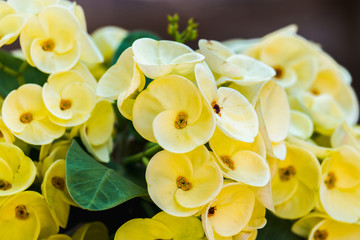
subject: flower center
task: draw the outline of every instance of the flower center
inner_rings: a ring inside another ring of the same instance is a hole
[[[3,138],[4,136],[3,132],[0,130],[0,138]]]
[[[52,179],[52,185],[56,188],[62,190],[65,188],[65,182],[64,178],[56,176],[55,175]]]
[[[20,117],[20,121],[25,124],[26,124],[30,123],[33,119],[33,117],[31,113],[27,112],[28,113],[23,113]]]
[[[210,217],[214,216],[217,209],[216,206],[213,206],[209,208],[208,213],[208,217]]]
[[[236,170],[235,169],[234,163],[229,156],[225,155],[224,156],[220,156],[220,158],[227,167],[232,170]]]
[[[316,88],[312,88],[310,92],[314,95],[316,96],[320,95],[320,91]]]
[[[41,44],[41,46],[43,50],[48,52],[53,51],[55,47],[55,42],[51,39],[50,39],[43,41]]]
[[[184,112],[179,112],[175,120],[175,124],[174,122],[175,128],[180,129],[182,129],[186,127],[187,125],[188,115]]]
[[[221,118],[221,112],[220,114],[221,109],[220,106],[215,102],[217,101],[213,101],[211,104],[212,107],[215,113],[219,115]]]
[[[10,189],[12,186],[12,184],[4,180],[0,179],[0,190],[1,190],[5,191]]]
[[[68,109],[71,108],[72,104],[73,103],[69,100],[65,99],[61,99],[60,104],[60,109],[63,111]]]
[[[275,66],[274,69],[276,73],[275,76],[276,79],[281,79],[284,75],[284,69],[280,66]]]
[[[296,170],[294,166],[290,165],[290,166],[284,168],[280,168],[278,171],[279,175],[281,181],[285,182],[290,180],[296,173]]]
[[[19,205],[17,206],[16,206],[15,210],[15,214],[16,218],[20,219],[21,220],[25,220],[29,217],[29,213],[28,213],[26,208],[25,205]]]
[[[183,189],[181,190],[187,191],[191,189],[192,188],[192,184],[184,177],[183,176],[179,176],[176,181],[177,187]]]
[[[315,231],[313,238],[314,236],[314,240],[326,240],[328,236],[328,232],[325,230],[319,230]]]
[[[331,190],[331,189],[335,188],[335,184],[337,179],[334,172],[329,172],[327,176],[327,177],[324,182],[327,188],[327,189]]]

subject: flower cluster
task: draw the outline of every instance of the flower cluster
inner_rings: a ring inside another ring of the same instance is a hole
[[[59,234],[59,228],[67,228],[70,206],[79,207],[68,191],[66,164],[67,153],[73,139],[78,137],[90,155],[103,164],[110,162],[117,120],[113,105],[117,106],[118,113],[130,122],[140,137],[162,149],[147,160],[145,176],[148,193],[153,203],[162,211],[151,218],[130,220],[121,226],[114,236],[115,240],[139,239],[218,240],[256,239],[259,230],[266,225],[266,208],[280,218],[296,220],[291,230],[300,236],[315,240],[336,239],[356,239],[360,232],[360,130],[357,124],[359,112],[358,100],[351,86],[351,75],[318,46],[298,35],[295,26],[290,26],[257,39],[245,40],[235,39],[224,42],[200,39],[196,51],[181,42],[139,38],[123,51],[114,64],[110,66],[115,50],[127,34],[126,30],[115,27],[107,27],[97,30],[91,36],[87,33],[85,16],[81,6],[66,0],[10,0],[0,2],[0,27],[0,42],[0,46],[12,43],[19,37],[24,62],[49,75],[45,84],[25,83],[7,94],[2,104],[0,126],[0,219],[1,239],[71,239],[87,239],[87,232],[91,231],[92,238],[105,239],[108,233],[104,225],[97,222],[85,225],[70,236]],[[38,146],[40,150],[38,159],[29,159],[28,147]],[[41,194],[27,189],[36,182],[40,182]]]

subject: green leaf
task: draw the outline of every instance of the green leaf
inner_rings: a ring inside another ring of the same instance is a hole
[[[29,65],[25,61],[14,56],[4,51],[0,51],[0,95],[5,98],[11,91],[19,87],[19,83],[18,77],[24,78],[19,82],[21,83],[35,83],[42,86],[47,80],[48,74],[42,72],[36,68]]]
[[[132,31],[134,32],[130,32],[123,40],[120,44],[115,52],[111,65],[115,64],[122,53],[124,51],[129,47],[132,46],[133,42],[138,39],[143,38],[151,38],[156,40],[160,40],[160,37],[153,33],[148,31]]]
[[[270,239],[279,240],[302,240],[304,239],[300,237],[291,232],[291,227],[294,221],[279,218],[269,211],[267,211],[266,214],[267,223],[263,229],[259,229],[258,232],[257,240],[272,240]]]
[[[105,166],[97,161],[87,153],[83,149],[77,141],[73,140],[66,157],[66,180],[70,195],[79,206],[85,209],[92,210],[102,210],[109,209],[125,202],[133,198],[147,195],[147,190],[130,181],[125,175]]]

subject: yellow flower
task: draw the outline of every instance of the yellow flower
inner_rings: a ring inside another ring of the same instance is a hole
[[[351,126],[357,122],[359,114],[359,108],[356,95],[353,89],[341,79],[334,69],[326,69],[319,71],[314,81],[307,91],[299,92],[296,100],[302,110],[310,116],[314,123],[315,131],[325,135],[331,135],[336,128],[345,121]]]
[[[33,66],[35,66],[43,72],[50,73],[69,70],[81,59],[91,61],[91,58],[96,61],[103,61],[102,57],[95,44],[83,29],[74,12],[67,8],[59,5],[44,7],[37,15],[29,18],[22,30],[20,37],[20,41],[21,47],[28,62]]]
[[[201,221],[197,218],[192,216],[190,217],[176,217],[168,214],[164,212],[160,212],[154,216],[150,219],[133,219],[127,222],[120,227],[116,232],[114,240],[121,240],[134,239],[138,240],[157,239],[189,240],[203,240],[204,232],[202,228]]]
[[[93,154],[96,159],[102,162],[110,162],[110,153],[112,152],[113,144],[113,140],[112,135],[114,128],[115,118],[115,114],[111,102],[104,100],[98,100],[97,104],[92,112],[90,117],[80,128],[80,136],[83,143],[88,151]]]
[[[201,146],[188,153],[180,154],[172,153],[164,150],[156,154],[150,161],[146,171],[146,179],[148,186],[148,191],[151,198],[158,207],[168,213],[175,216],[191,216],[198,212],[201,208],[215,197],[221,189],[223,181],[222,175],[219,168],[212,158],[209,152],[204,146]]]
[[[212,149],[216,156],[216,161],[220,167],[225,177],[250,185],[257,186],[264,186],[270,181],[270,171],[269,166],[266,160],[266,152],[265,145],[260,135],[256,137],[254,143],[248,143],[235,140],[227,136],[218,129],[217,129],[209,142]]]
[[[1,232],[0,239],[27,240],[32,240],[46,238],[53,234],[55,234],[60,230],[54,219],[43,197],[39,193],[31,191],[25,191],[6,198],[0,207],[0,226]]]
[[[335,220],[344,222],[353,223],[358,222],[360,218],[360,154],[352,147],[345,145],[338,148],[327,158],[323,161],[321,166],[322,176],[320,188],[320,197],[321,203],[325,211]]]
[[[108,239],[109,237],[108,230],[106,226],[102,222],[96,221],[94,222],[87,223],[83,225],[78,229],[76,231],[72,236],[72,240],[93,240]]]
[[[0,142],[0,170],[1,168],[0,177],[0,196],[6,196],[15,194],[20,192],[24,190],[30,186],[33,182],[35,178],[36,174],[36,168],[32,160],[26,156],[24,154],[21,149],[14,145],[10,143]]]
[[[59,226],[65,229],[66,228],[70,211],[70,205],[76,206],[78,205],[74,202],[69,194],[66,183],[66,175],[65,160],[60,159],[56,161],[50,166],[45,175],[41,186],[42,194],[46,201],[49,206],[50,210],[53,215],[55,220]]]
[[[17,38],[19,35],[22,28],[25,23],[25,19],[22,15],[17,13],[16,11],[8,2],[0,1],[0,47],[6,44],[10,44],[14,42]]]
[[[316,200],[316,192],[320,184],[320,164],[314,155],[310,152],[303,148],[287,144],[287,154],[285,160],[278,163],[278,170],[271,183],[273,198],[275,209],[275,214],[282,218],[293,219],[305,216],[307,214],[314,208]]]
[[[224,87],[217,89],[215,79],[211,71],[206,63],[198,63],[195,67],[195,71],[196,81],[200,91],[210,107],[212,107],[218,128],[219,128],[228,136],[240,141],[249,142],[253,142],[259,130],[257,115],[253,107],[247,99],[240,93],[232,88]]]
[[[255,58],[273,67],[276,73],[273,79],[280,85],[286,88],[291,88],[295,91],[309,87],[314,80],[316,76],[318,68],[318,63],[315,54],[312,50],[311,45],[304,39],[299,36],[280,33],[269,36],[264,37],[264,40],[260,40],[258,44],[245,51],[245,54]]]
[[[217,41],[201,39],[198,44],[199,44],[200,53],[206,57],[206,62],[209,66],[212,71],[217,75],[217,84],[221,84],[230,81],[235,83],[239,85],[254,85],[265,82],[270,79],[275,75],[275,71],[270,67],[265,64],[250,57],[244,55],[236,54],[230,49],[223,44]]]
[[[96,96],[95,91],[97,83],[85,65],[79,63],[72,69],[67,71],[51,74],[48,79],[47,83],[44,84],[43,91],[43,96],[44,102],[51,115],[49,116],[51,121],[59,125],[67,127],[76,126],[85,122],[90,116],[96,102]]]
[[[138,133],[144,138],[152,142],[156,142],[165,149],[172,152],[181,153],[187,152],[207,142],[213,134],[215,127],[215,120],[211,109],[203,100],[199,91],[192,82],[185,78],[177,75],[169,75],[154,80],[149,84],[147,88],[139,94],[135,101],[133,111],[133,124]]]
[[[123,52],[116,63],[106,71],[99,81],[98,88],[97,86],[96,92],[98,96],[111,100],[117,99],[118,108],[121,114],[128,119],[132,121],[133,109],[134,101],[138,93],[142,91],[145,85],[145,78],[143,74],[133,59],[134,55],[131,47]]]
[[[189,47],[184,44],[179,43],[174,41],[170,41],[164,40],[158,41],[148,38],[137,39],[133,44],[132,47],[134,54],[134,59],[143,73],[148,77],[152,79],[161,77],[171,73],[172,74],[186,75],[192,72],[196,63],[200,62],[204,60],[204,56],[198,53],[196,53]]]
[[[49,116],[50,114],[46,108],[42,98],[42,87],[35,84],[26,84],[9,93],[4,102],[2,108],[2,115],[5,125],[12,131],[15,136],[28,143],[38,145],[47,144],[60,137],[64,134],[65,128],[57,125],[50,121]]]
[[[210,240],[221,240],[226,239],[233,240],[232,236],[239,234],[248,224],[252,216],[255,204],[255,194],[250,188],[245,185],[237,183],[230,183],[225,185],[224,185],[221,191],[202,211],[202,221],[206,236]]]

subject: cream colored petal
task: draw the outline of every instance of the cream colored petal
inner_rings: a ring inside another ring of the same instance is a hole
[[[316,60],[315,56],[311,55],[307,55],[294,60],[289,64],[289,68],[291,68],[296,74],[296,83],[291,87],[290,92],[296,92],[300,90],[298,89],[308,89],[312,84],[313,83],[318,72],[318,63]]]
[[[209,66],[211,70],[218,74],[223,75],[234,78],[241,76],[241,70],[236,66],[230,63],[228,63],[226,59],[234,54],[231,50],[221,43],[214,40],[210,40],[200,39],[198,43],[201,54],[205,56],[206,62]]]
[[[282,142],[276,143],[271,143],[272,147],[273,154],[280,160],[284,160],[286,156],[287,150],[285,144],[285,143],[283,140]]]
[[[32,60],[35,66],[40,70],[46,73],[51,73],[61,71],[65,71],[70,69],[79,61],[81,50],[80,52],[80,47],[78,42],[74,42],[72,49],[67,52],[63,54],[58,54],[52,51],[44,51],[41,46],[42,40],[38,38],[33,41],[31,45],[30,54]]]
[[[30,54],[32,44],[34,40],[39,38],[42,39],[46,39],[47,35],[46,31],[43,28],[37,17],[33,16],[29,18],[28,18],[26,23],[21,32],[20,37],[20,45],[26,59],[29,63],[30,65],[34,66],[34,64],[32,60],[31,53]]]
[[[278,84],[285,89],[290,88],[297,82],[297,75],[295,71],[291,68],[287,68],[283,70],[281,71],[283,71],[282,75],[284,75],[280,78],[274,77],[273,80],[275,80],[277,84]]]
[[[309,213],[314,207],[315,205],[315,191],[310,189],[305,185],[300,182],[299,181],[296,191],[292,197],[288,200],[287,201],[275,206],[275,215],[276,215],[282,218],[290,219],[294,219],[302,217]]]
[[[299,111],[293,110],[291,110],[291,120],[290,125],[289,134],[300,138],[305,140],[306,139],[310,138],[313,132],[313,123],[310,117],[304,113]]]
[[[47,6],[55,4],[59,1],[57,0],[38,0],[34,1],[22,0],[8,0],[8,3],[12,5],[17,11],[25,15],[34,15],[38,13],[41,9]]]
[[[278,85],[273,81],[270,81],[266,84],[265,84],[259,95],[259,97],[262,103],[262,110],[266,126],[271,142],[280,142],[287,137],[290,125],[290,110],[288,101],[286,93],[283,88]]]
[[[99,49],[93,40],[87,32],[82,32],[80,38],[81,52],[80,59],[83,61],[87,64],[93,64],[100,63],[104,61],[104,58]]]
[[[21,30],[25,23],[25,19],[22,15],[18,14],[12,14],[10,15],[6,15],[8,16],[1,18],[0,16],[0,34],[1,38],[0,39],[0,46],[1,46],[5,44],[10,44],[15,41],[20,33]]]
[[[134,58],[137,63],[144,74],[148,77],[152,79],[160,77],[170,73],[174,69],[184,74],[194,67],[196,63],[202,61],[204,58],[200,54],[194,53],[192,49],[183,44],[172,41],[163,40],[159,41],[147,38],[143,38],[135,41],[132,46],[134,53]],[[182,56],[189,53],[191,57]]]
[[[216,84],[215,79],[210,69],[206,63],[204,62],[196,64],[195,69],[196,82],[202,95],[209,104],[211,104],[213,100],[215,100],[217,96],[217,88]]]
[[[133,53],[132,48],[128,48],[121,54],[117,62],[111,67],[106,72],[101,78],[96,91],[98,96],[104,97],[109,99],[114,100],[123,92],[127,92],[132,81],[138,81],[138,78],[143,77],[142,73],[135,68],[133,58]]]
[[[86,131],[89,142],[93,145],[101,145],[105,143],[107,139],[111,137],[113,131],[115,119],[115,114],[111,102],[105,100],[101,100],[96,103],[95,107],[91,113],[90,117],[86,123]]]
[[[105,26],[97,29],[90,35],[98,47],[104,57],[105,61],[106,62],[110,62],[112,59],[113,55],[120,43],[126,36],[128,33],[128,31],[124,29],[117,26]]]
[[[303,56],[310,52],[310,47],[300,38],[296,36],[289,36],[279,35],[268,39],[264,44],[261,50],[260,59],[267,64],[273,66],[285,64],[285,65],[292,60]]]
[[[327,165],[322,167],[323,173],[333,172],[336,176],[336,184],[335,182],[337,188],[348,189],[356,187],[360,184],[360,153],[350,146],[344,145],[335,150],[332,154],[329,159],[326,159]]]
[[[240,80],[234,82],[244,85],[252,85],[267,81],[271,79],[275,74],[275,73],[274,69],[260,61],[257,60],[251,57],[244,55],[243,55],[238,54],[230,56],[227,60],[227,61],[235,66],[241,71],[240,76]]]
[[[324,147],[322,147],[315,144],[314,142],[310,141],[306,141],[296,137],[290,136],[288,136],[287,141],[288,142],[295,145],[302,147],[313,153],[317,157],[321,159],[323,159],[329,156],[334,150],[335,149]]]
[[[252,105],[254,107],[258,99],[258,96],[263,86],[266,82],[261,83],[252,85],[243,85],[239,83],[239,81],[235,82],[237,83],[233,82],[229,85],[229,87],[238,91],[244,96],[245,96]]]
[[[267,221],[265,217],[266,213],[266,210],[262,203],[257,200],[256,199],[254,209],[250,220],[246,228],[248,229],[246,230],[254,230],[263,228],[266,225]]]
[[[220,108],[220,112],[216,115],[217,125],[219,128],[223,130],[225,134],[237,140],[247,142],[253,142],[255,137],[258,133],[259,128],[257,116],[255,110],[245,97],[235,90],[229,88],[221,87],[218,91],[218,97],[216,101]]]

